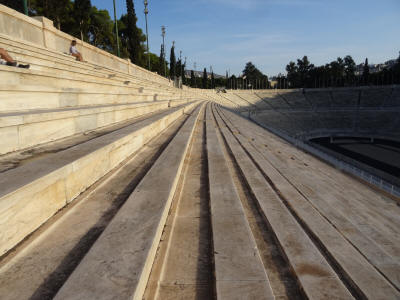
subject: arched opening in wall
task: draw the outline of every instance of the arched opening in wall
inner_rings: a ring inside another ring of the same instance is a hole
[[[310,139],[309,142],[315,147],[357,167],[376,175],[394,184],[400,184],[400,140],[393,140],[371,137],[331,137],[322,137]]]

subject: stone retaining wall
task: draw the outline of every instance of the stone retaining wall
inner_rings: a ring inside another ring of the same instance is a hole
[[[94,46],[80,40],[55,28],[52,21],[44,17],[29,17],[5,6],[0,4],[0,33],[4,34],[13,38],[13,39],[31,43],[55,51],[65,53],[69,53],[70,44],[72,40],[76,40],[78,45],[77,48],[81,52],[85,59],[93,63],[108,67],[125,73],[138,76],[145,79],[161,83],[167,85],[172,86],[172,82],[165,78],[131,63],[128,59],[122,59],[113,55]]]

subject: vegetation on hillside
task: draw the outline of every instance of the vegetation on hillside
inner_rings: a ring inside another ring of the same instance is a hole
[[[292,61],[286,66],[287,76],[277,76],[278,88],[308,88],[331,87],[360,86],[358,85],[379,85],[400,83],[400,55],[397,61],[393,66],[385,68],[378,72],[371,73],[367,58],[365,61],[362,72],[356,73],[356,64],[351,56],[348,55],[343,58],[339,57],[335,60],[327,64],[320,66],[315,66],[309,62],[307,55],[301,59],[297,59],[297,63]]]

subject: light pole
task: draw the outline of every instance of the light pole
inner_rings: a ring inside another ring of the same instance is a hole
[[[164,58],[163,56],[164,62],[164,74],[165,78],[167,75],[166,64],[166,60],[165,43],[166,28],[164,25],[160,28],[162,29],[163,45],[163,54]]]
[[[27,0],[22,0],[23,2],[23,6],[25,15],[29,16],[28,15],[28,9]]]
[[[119,58],[120,56],[120,52],[119,41],[118,24],[117,25],[116,11],[116,7],[115,0],[113,0],[114,11],[114,15],[115,27],[116,33],[117,49],[117,54]]]
[[[149,46],[149,42],[148,27],[147,16],[149,11],[148,10],[148,0],[144,0],[144,4],[145,8],[144,11],[146,24],[146,28],[147,44],[147,48],[148,64],[148,68],[150,71],[150,59]]]

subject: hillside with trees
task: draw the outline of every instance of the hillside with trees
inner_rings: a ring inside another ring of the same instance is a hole
[[[90,0],[30,0],[28,9],[30,16],[44,16],[53,21],[55,27],[60,30],[110,53],[117,55],[117,43],[115,25],[114,21],[107,10],[98,9],[96,6],[92,6]],[[117,20],[119,41],[120,54],[122,58],[130,58],[132,62],[142,67],[147,67],[146,61],[145,46],[146,37],[141,29],[136,26],[137,19],[133,0],[126,0],[127,14],[123,15]],[[164,65],[160,63],[160,59],[156,54],[150,53],[151,67],[151,71],[164,75]],[[0,3],[23,13],[23,8],[22,1],[10,0],[2,0]]]
[[[396,84],[400,83],[400,55],[393,67],[387,67],[378,72],[371,73],[367,57],[364,63],[362,72],[356,73],[356,63],[349,54],[343,58],[339,57],[335,60],[327,64],[320,66],[315,66],[309,61],[307,55],[301,59],[297,59],[297,63],[292,61],[286,66],[287,76],[277,76],[278,88],[308,88],[331,87],[340,87],[366,85],[375,85]]]

